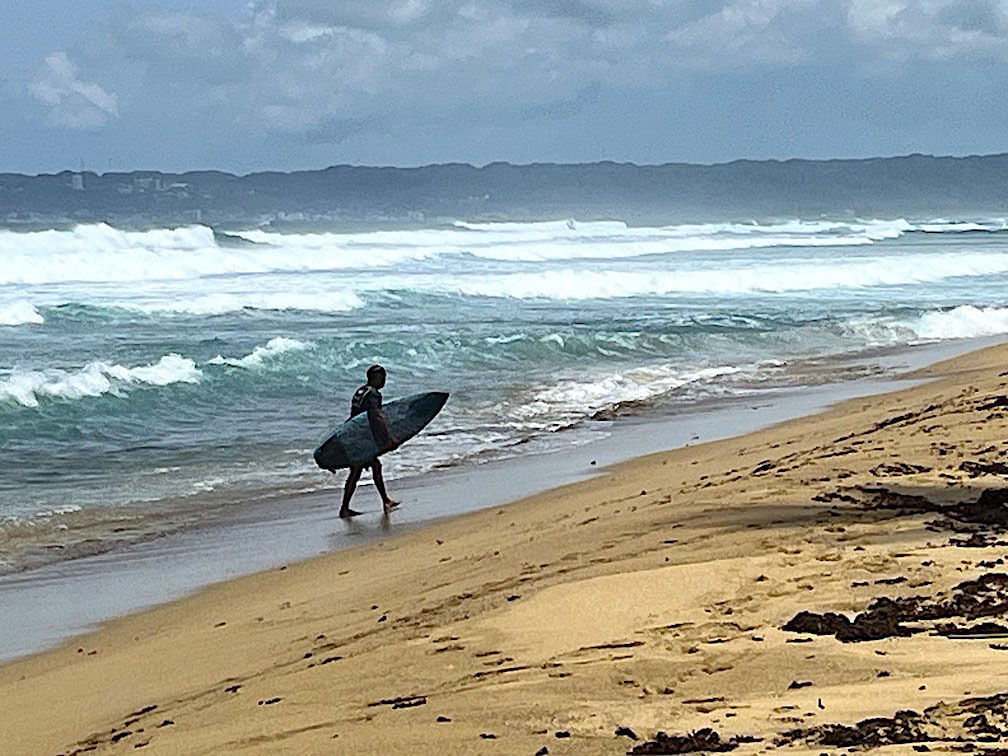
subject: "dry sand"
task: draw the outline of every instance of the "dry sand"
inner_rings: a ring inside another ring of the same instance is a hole
[[[0,667],[0,753],[103,753],[423,753],[620,754],[646,745],[661,730],[673,735],[712,727],[692,745],[754,753],[771,749],[822,752],[844,745],[900,743],[888,751],[947,750],[1008,739],[1008,636],[1008,545],[1003,494],[1008,481],[1008,348],[1002,345],[929,368],[933,380],[912,390],[847,402],[826,413],[735,439],[658,454],[606,470],[592,480],[432,526],[377,544],[226,582],[171,604],[119,620],[64,647]],[[799,612],[863,612],[857,622],[807,615],[783,629]],[[868,717],[893,717],[897,718],[844,729]]]

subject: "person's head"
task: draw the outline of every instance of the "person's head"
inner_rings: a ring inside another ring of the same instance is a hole
[[[369,385],[379,389],[383,388],[386,382],[386,371],[383,366],[376,364],[368,368],[367,373],[367,380]]]

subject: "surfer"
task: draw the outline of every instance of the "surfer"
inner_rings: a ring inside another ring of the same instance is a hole
[[[392,450],[399,446],[399,441],[392,436],[381,408],[382,400],[380,389],[385,386],[387,375],[384,367],[376,364],[367,369],[367,383],[356,391],[351,400],[351,418],[366,411],[373,436],[380,446]],[[344,490],[342,505],[339,515],[343,519],[361,514],[348,506],[351,500],[362,472],[366,467],[371,469],[375,486],[382,499],[385,512],[389,512],[401,503],[388,497],[383,478],[381,461],[376,457],[367,464],[351,466]]]

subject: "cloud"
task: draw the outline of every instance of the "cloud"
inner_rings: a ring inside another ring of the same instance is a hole
[[[308,143],[333,143],[369,131],[356,125],[400,120],[432,120],[452,115],[461,118],[485,117],[498,106],[515,115],[525,108],[564,107],[605,64],[578,50],[591,30],[567,17],[535,18],[517,11],[508,0],[447,0],[437,3],[415,2],[328,3],[296,0],[252,6],[247,15],[231,24],[238,41],[218,60],[201,60],[206,77],[216,78],[228,60],[239,61],[231,67],[243,72],[242,80],[230,87],[229,104],[247,111],[250,122],[259,122],[268,133],[301,134]],[[142,50],[143,66],[153,76],[173,64],[160,58],[169,54],[176,58],[183,53],[161,44],[127,40],[131,49]],[[155,25],[138,23],[137,33],[150,33]]]
[[[730,0],[708,13],[669,31],[664,38],[679,53],[678,62],[682,65],[704,68],[750,68],[754,66],[792,66],[813,58],[813,40],[805,32],[819,25],[805,16],[820,4],[815,0]]]
[[[136,27],[150,32],[155,36],[182,49],[213,47],[219,40],[218,29],[211,19],[191,13],[175,12],[173,13],[157,13],[140,17],[136,22]]]
[[[109,69],[137,72],[132,90],[154,93],[163,110],[179,117],[232,119],[236,129],[299,136],[311,144],[330,144],[380,133],[356,125],[381,123],[384,131],[394,131],[396,124],[448,122],[474,124],[583,115],[609,92],[634,93],[667,86],[677,76],[743,66],[751,70],[798,65],[814,56],[815,26],[822,6],[834,0],[437,0],[254,0],[230,17],[201,11],[139,13],[115,39],[123,61],[108,60]]]
[[[192,0],[189,11],[138,10],[127,23],[117,22],[107,44],[86,59],[111,75],[125,98],[157,104],[157,111],[190,129],[212,124],[235,139],[294,136],[288,143],[327,145],[379,137],[416,124],[449,124],[458,130],[477,123],[520,127],[523,120],[583,117],[598,103],[670,91],[703,77],[740,75],[751,79],[812,66],[846,67],[851,77],[863,76],[865,61],[1008,58],[1004,0],[436,0],[255,0],[217,14]],[[50,122],[77,128],[98,127],[117,115],[117,97],[93,82],[83,82],[70,58],[63,52],[50,55],[30,86],[32,95],[50,107]]]
[[[443,18],[447,9],[449,13],[460,4],[454,0],[376,0],[352,0],[348,2],[333,2],[329,0],[282,0],[271,5],[260,5],[260,8],[269,6],[279,22],[283,23],[294,20],[323,25],[350,26],[365,29],[392,29],[429,23],[432,18],[439,17]]]
[[[847,17],[852,37],[859,44],[876,46],[882,58],[893,60],[1008,60],[1008,5],[998,0],[850,0]]]
[[[603,2],[592,2],[588,0],[512,0],[513,7],[531,16],[562,17],[578,20],[595,27],[602,26],[607,26],[615,22],[621,13],[618,6]],[[640,4],[627,0],[627,10],[632,10]]]
[[[49,106],[48,121],[53,125],[73,129],[97,128],[106,124],[110,118],[118,117],[117,97],[97,84],[80,79],[75,65],[64,52],[54,52],[47,57],[28,88],[37,100]]]

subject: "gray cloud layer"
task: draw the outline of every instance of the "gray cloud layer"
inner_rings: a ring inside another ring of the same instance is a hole
[[[565,121],[587,145],[614,141],[617,134],[607,134],[604,117],[617,118],[627,99],[653,109],[685,94],[698,116],[728,106],[704,100],[697,86],[712,86],[711,97],[762,92],[766,112],[754,112],[756,120],[797,107],[812,93],[781,94],[788,81],[822,80],[828,86],[856,89],[861,83],[903,77],[918,81],[937,63],[965,74],[988,65],[1003,82],[1008,53],[1008,0],[439,0],[284,0],[253,2],[239,12],[175,0],[158,8],[117,6],[115,14],[91,21],[95,30],[85,42],[68,38],[41,60],[24,92],[51,128],[116,132],[129,124],[149,140],[155,118],[179,142],[187,139],[230,140],[227,159],[254,164],[254,157],[238,158],[244,144],[248,150],[277,141],[313,147],[361,144],[358,160],[368,160],[368,151],[383,134],[404,144],[397,162],[412,162],[408,134],[444,130],[480,132],[486,140],[506,132],[513,143],[541,138],[552,121]],[[417,160],[439,159],[433,154],[417,154]],[[444,154],[440,159],[484,157]],[[687,132],[703,124],[683,122]],[[561,149],[555,158],[570,159]]]

